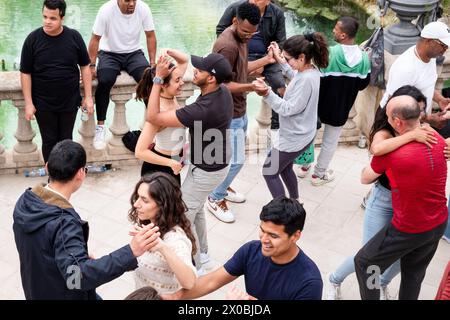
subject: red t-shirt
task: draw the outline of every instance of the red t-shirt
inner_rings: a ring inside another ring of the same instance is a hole
[[[445,191],[447,172],[447,163],[443,152],[446,142],[436,133],[438,142],[431,150],[424,144],[416,142],[409,143],[386,155],[372,158],[371,168],[378,174],[386,173],[391,184],[393,213],[392,225],[398,230],[407,233],[421,233],[429,231],[445,222],[448,216]]]

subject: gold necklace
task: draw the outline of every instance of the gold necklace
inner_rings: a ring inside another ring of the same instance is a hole
[[[160,99],[161,98],[168,100],[172,100],[175,98],[173,97],[166,97],[162,95],[160,95]]]

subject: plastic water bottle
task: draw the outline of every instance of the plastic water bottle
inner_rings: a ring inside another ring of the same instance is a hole
[[[111,170],[112,168],[112,164],[106,164],[102,165],[90,165],[86,166],[88,174],[89,173],[102,173],[108,170]],[[113,171],[115,171],[114,169]]]
[[[25,170],[24,173],[25,177],[39,177],[46,176],[47,174],[45,168],[37,168],[35,169],[29,170]]]
[[[82,107],[81,110],[82,111],[81,114],[81,120],[84,121],[88,121],[89,119],[89,117],[87,109],[84,107]]]
[[[87,171],[87,173],[103,173],[103,172],[107,171],[107,167],[104,165],[88,165],[87,167],[86,165]]]
[[[358,143],[358,147],[362,149],[365,148],[366,148],[367,142],[366,137],[364,135],[360,135],[360,137]]]

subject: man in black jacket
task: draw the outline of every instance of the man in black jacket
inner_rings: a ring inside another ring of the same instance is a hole
[[[261,17],[257,33],[253,36],[248,44],[248,60],[253,61],[259,59],[267,54],[267,49],[272,41],[277,42],[281,47],[286,38],[285,20],[284,13],[280,8],[269,0],[240,0],[230,5],[225,11],[216,28],[217,37],[228,27],[232,24],[233,19],[236,15],[236,11],[240,4],[247,2],[253,3],[260,9]],[[277,63],[266,65],[262,73],[266,80],[275,92],[282,96],[284,95],[285,87],[285,80],[282,74],[280,66]],[[272,116],[271,129],[279,129],[278,115],[272,110]]]
[[[55,145],[50,154],[47,165],[50,181],[48,185],[40,185],[25,191],[16,203],[13,216],[14,220],[13,229],[17,248],[19,253],[22,284],[26,299],[93,300],[99,298],[95,291],[96,287],[108,282],[137,267],[137,262],[136,258],[157,244],[159,236],[158,228],[151,224],[142,229],[137,235],[132,238],[130,244],[98,259],[93,259],[88,256],[88,250],[87,246],[89,229],[88,223],[82,220],[69,201],[72,194],[80,188],[86,176],[86,153],[81,145],[70,140],[64,140]]]

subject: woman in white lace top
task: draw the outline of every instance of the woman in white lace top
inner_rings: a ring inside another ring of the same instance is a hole
[[[181,192],[178,182],[171,176],[165,173],[158,172],[142,177],[136,186],[131,198],[132,207],[129,212],[129,219],[134,223],[136,231],[143,225],[151,223],[158,226],[161,234],[159,244],[138,258],[138,267],[135,271],[136,289],[149,285],[156,289],[159,294],[172,293],[182,288],[188,289],[192,288],[196,280],[196,269],[192,263],[192,255],[196,252],[194,237],[191,231],[190,223],[185,214],[187,209],[181,197]]]

